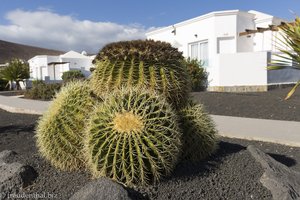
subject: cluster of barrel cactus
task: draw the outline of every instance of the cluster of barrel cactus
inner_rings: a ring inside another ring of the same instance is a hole
[[[108,177],[127,186],[147,185],[159,181],[161,177],[170,174],[180,159],[189,159],[196,161],[203,159],[213,153],[216,148],[216,131],[212,121],[200,105],[190,103],[189,96],[189,77],[184,63],[182,54],[168,43],[150,40],[137,40],[112,43],[104,47],[99,53],[94,61],[95,69],[90,80],[83,82],[71,82],[58,93],[47,111],[40,120],[37,127],[37,145],[42,155],[56,167],[63,170],[72,170],[87,169],[95,178],[103,176]]]

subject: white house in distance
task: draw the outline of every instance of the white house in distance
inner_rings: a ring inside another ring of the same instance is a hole
[[[299,79],[300,75],[300,71],[290,69],[283,71],[268,71],[266,68],[270,60],[274,53],[278,53],[278,43],[280,35],[276,26],[281,24],[284,20],[267,14],[252,10],[247,12],[238,10],[223,11],[213,12],[147,33],[147,39],[151,39],[169,42],[175,47],[182,51],[184,56],[204,61],[204,65],[209,74],[208,80],[209,84],[208,90],[215,91],[266,91],[270,85],[293,83]]]
[[[38,55],[28,60],[29,65],[30,69],[30,80],[43,80],[47,82],[58,82],[62,80],[62,74],[67,71],[74,70],[80,70],[87,78],[91,74],[90,69],[92,66],[92,62],[95,56],[87,56],[86,52],[79,53],[74,51],[70,51],[66,53],[58,56]]]

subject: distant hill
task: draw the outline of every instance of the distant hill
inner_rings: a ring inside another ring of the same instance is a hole
[[[25,60],[29,60],[31,58],[37,55],[59,55],[64,53],[66,52],[61,51],[48,49],[44,48],[37,47],[25,45],[0,40],[0,64],[3,63],[5,63],[9,61],[13,58],[17,58]]]

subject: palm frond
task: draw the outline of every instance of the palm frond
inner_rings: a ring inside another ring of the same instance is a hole
[[[279,33],[281,37],[277,37],[279,48],[277,49],[283,54],[275,54],[276,59],[272,59],[272,60],[267,68],[269,70],[276,70],[285,69],[287,68],[300,70],[300,18],[298,17],[297,16],[294,23],[286,24],[280,28],[282,32]],[[285,99],[286,100],[290,98],[295,92],[295,91],[300,84],[300,79],[287,95]]]
[[[300,79],[296,84],[289,92],[285,98],[285,100],[288,100],[295,92],[297,88],[300,84]]]

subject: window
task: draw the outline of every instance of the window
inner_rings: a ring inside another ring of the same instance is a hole
[[[197,59],[198,61],[202,61],[204,65],[202,66],[207,67],[209,63],[208,62],[208,42],[206,39],[205,41],[201,41],[189,44],[189,57],[192,59]]]
[[[198,59],[198,43],[194,44],[191,44],[191,53],[190,58],[193,59]]]

